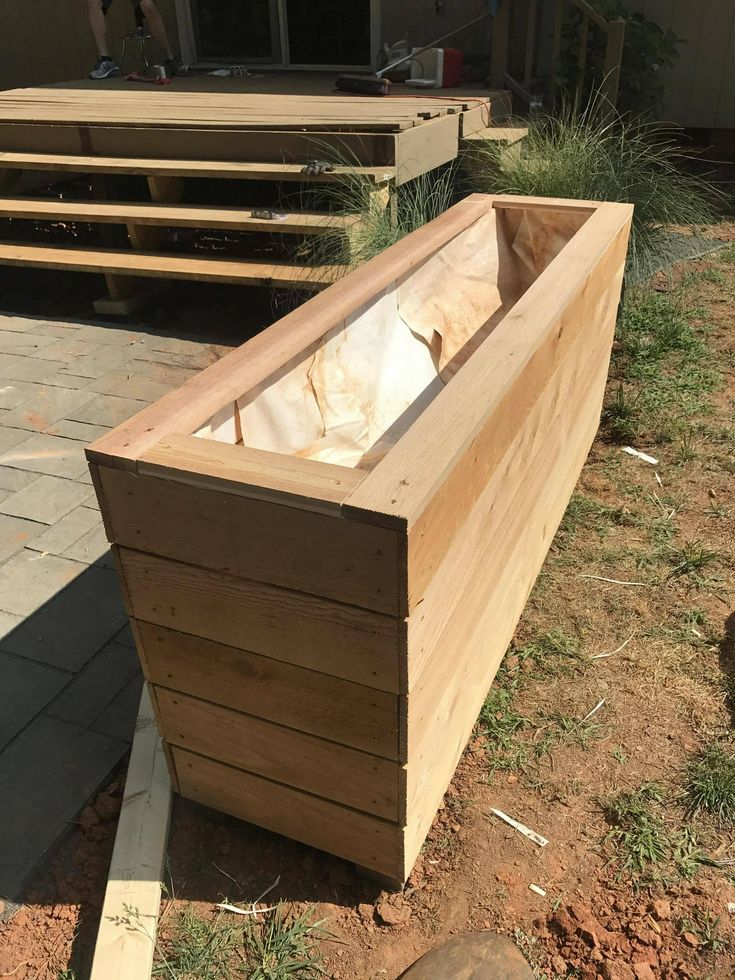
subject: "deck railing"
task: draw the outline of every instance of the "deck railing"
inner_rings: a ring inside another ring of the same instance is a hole
[[[604,113],[613,113],[617,104],[626,22],[622,19],[608,20],[585,0],[555,0],[553,38],[548,96],[549,107],[553,107],[558,83],[563,24],[567,6],[572,6],[581,12],[581,24],[578,41],[576,91],[578,96],[582,94],[589,44],[590,23],[606,35],[605,59],[600,94]],[[493,24],[491,63],[491,84],[495,87],[508,87],[532,109],[540,108],[543,103],[540,96],[531,92],[537,58],[539,10],[538,0],[527,0],[527,14],[522,79],[515,78],[508,71],[511,25],[510,21],[512,0],[502,0]]]

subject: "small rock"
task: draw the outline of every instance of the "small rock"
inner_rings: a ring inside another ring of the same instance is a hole
[[[120,800],[113,797],[106,793],[102,793],[97,799],[94,804],[94,809],[100,821],[103,822],[111,821],[117,817],[120,807]]]
[[[411,908],[405,903],[391,903],[384,901],[378,904],[376,910],[378,917],[383,924],[390,926],[398,926],[406,924],[409,920],[411,916]]]
[[[650,965],[644,963],[640,964],[634,964],[633,969],[636,979],[637,980],[656,980],[656,977]]]
[[[374,908],[371,904],[365,903],[360,903],[357,908],[359,916],[366,922],[372,922],[374,918]]]
[[[671,919],[671,907],[670,902],[664,899],[658,899],[652,903],[652,913],[654,918],[659,921],[665,921]]]
[[[504,664],[506,671],[513,671],[517,669],[519,664],[519,658],[516,656],[509,656],[505,658]]]
[[[682,936],[683,941],[688,945],[693,948],[697,948],[700,944],[699,940],[697,936],[691,932],[684,932]]]
[[[601,970],[602,976],[607,980],[636,980],[634,972],[626,963],[614,962],[608,960],[602,965]]]

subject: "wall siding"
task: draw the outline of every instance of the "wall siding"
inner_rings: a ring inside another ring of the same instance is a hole
[[[88,22],[85,0],[34,0],[30,3],[19,0],[3,0],[0,4],[0,37],[3,41],[0,59],[0,90],[77,79],[85,76],[94,65],[97,54]],[[123,34],[135,26],[130,0],[116,0],[108,14],[110,38],[114,56],[119,57]],[[157,0],[175,48],[178,42],[174,0]],[[137,50],[129,48],[129,66],[132,71]],[[151,54],[157,62],[162,54],[151,41]]]
[[[697,4],[687,0],[628,0],[630,8],[642,13],[665,29],[670,28],[682,41],[679,63],[667,72],[665,83],[664,116],[684,126],[708,128],[735,128],[735,4],[730,0],[701,0]]]

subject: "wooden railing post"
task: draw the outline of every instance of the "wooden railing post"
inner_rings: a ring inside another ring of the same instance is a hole
[[[491,86],[496,89],[502,89],[506,87],[505,78],[508,66],[508,56],[510,25],[510,0],[501,0],[496,14],[492,21],[491,55],[490,76]]]
[[[603,81],[601,91],[603,99],[603,111],[608,117],[613,114],[617,104],[619,86],[625,34],[625,21],[621,19],[608,22],[607,27],[607,39]]]
[[[555,7],[553,41],[551,65],[550,96],[550,108],[553,109],[556,97],[556,91],[558,84],[559,67],[563,24],[565,12],[565,0],[556,0]]]

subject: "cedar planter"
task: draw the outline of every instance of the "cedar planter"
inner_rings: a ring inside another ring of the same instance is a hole
[[[462,752],[580,472],[599,422],[632,211],[624,205],[474,195],[370,262],[89,447],[88,456],[176,788],[183,795],[341,856],[399,883],[407,877]]]

